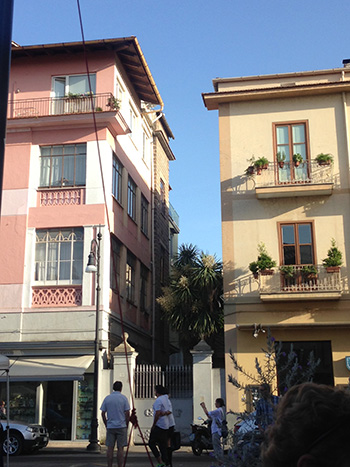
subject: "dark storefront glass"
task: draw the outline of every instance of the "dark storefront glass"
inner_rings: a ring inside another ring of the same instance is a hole
[[[72,420],[73,387],[73,381],[49,381],[43,383],[44,391],[43,416],[43,424],[48,428],[51,440],[71,440]]]
[[[88,439],[90,434],[91,429],[90,428],[92,415],[93,403],[93,374],[84,374],[84,380],[78,382],[78,388],[77,411],[77,418],[76,439]]]

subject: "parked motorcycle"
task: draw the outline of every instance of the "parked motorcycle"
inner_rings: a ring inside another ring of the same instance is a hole
[[[197,456],[200,456],[203,450],[204,449],[209,450],[213,449],[211,431],[211,420],[205,420],[201,417],[197,417],[201,422],[202,420],[202,424],[191,424],[192,432],[190,435],[190,442],[193,453]]]

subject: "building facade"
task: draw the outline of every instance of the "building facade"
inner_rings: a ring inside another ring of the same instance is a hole
[[[311,350],[320,361],[313,380],[327,384],[342,385],[347,383],[349,375],[345,360],[350,353],[348,336],[350,327],[348,269],[350,227],[349,166],[350,162],[349,143],[350,69],[345,67],[329,70],[214,80],[214,92],[203,94],[204,103],[208,110],[218,110],[220,150],[222,229],[224,276],[226,372],[236,376],[229,355],[230,350],[237,355],[238,362],[249,372],[256,375],[254,356],[263,355],[261,349],[266,347],[266,330],[270,328],[272,336],[287,349],[292,344],[302,366]],[[343,262],[339,271],[327,272],[323,264],[333,239],[342,254]],[[250,271],[249,265],[257,261],[259,244],[277,264],[268,271]],[[245,410],[247,398],[227,382],[228,409]],[[333,155],[333,163],[326,165],[316,158],[321,153]]]
[[[100,254],[100,279],[98,336],[100,356],[100,401],[110,390],[111,351],[120,344],[123,330],[137,352],[140,362],[157,362],[157,355],[164,360],[169,356],[169,346],[155,337],[155,326],[165,337],[168,332],[166,323],[160,319],[155,303],[158,267],[162,263],[165,283],[169,274],[169,245],[170,233],[169,202],[169,162],[175,159],[168,143],[173,136],[162,112],[162,100],[136,37],[87,42],[30,46],[14,46],[12,53],[0,236],[1,261],[0,276],[0,352],[11,358],[11,412],[13,417],[46,424],[53,439],[86,439],[90,431],[96,310],[96,274],[84,273],[89,254],[96,257],[98,245]],[[156,206],[161,195],[163,204],[161,221]]]

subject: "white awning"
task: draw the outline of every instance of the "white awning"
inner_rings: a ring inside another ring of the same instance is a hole
[[[10,358],[10,368],[9,373],[10,381],[34,381],[67,380],[82,380],[85,372],[92,362],[94,358],[93,356],[70,356],[68,357],[26,357]],[[2,376],[0,372],[0,381],[5,381],[5,373]]]

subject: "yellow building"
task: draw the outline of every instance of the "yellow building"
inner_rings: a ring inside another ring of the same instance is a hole
[[[348,274],[350,223],[349,171],[350,157],[349,132],[350,104],[350,70],[345,62],[344,68],[273,75],[217,79],[213,81],[215,92],[202,94],[207,110],[219,110],[219,120],[223,257],[224,267],[226,373],[235,374],[229,356],[230,348],[237,356],[240,364],[254,374],[255,357],[261,355],[261,348],[266,346],[266,334],[259,331],[270,329],[274,338],[290,349],[290,342],[301,359],[312,350],[321,361],[315,375],[315,381],[337,385],[347,384],[350,373],[346,366],[346,356],[350,355],[350,312]],[[258,259],[257,247],[262,242],[277,265],[268,274],[259,272],[254,276],[247,266]],[[323,264],[333,238],[342,254],[343,261],[340,271],[327,272]],[[236,410],[245,408],[241,393],[227,383],[227,408]],[[320,153],[333,155],[333,163],[326,165],[315,159]],[[258,166],[260,157],[268,158],[268,165],[261,170]]]

